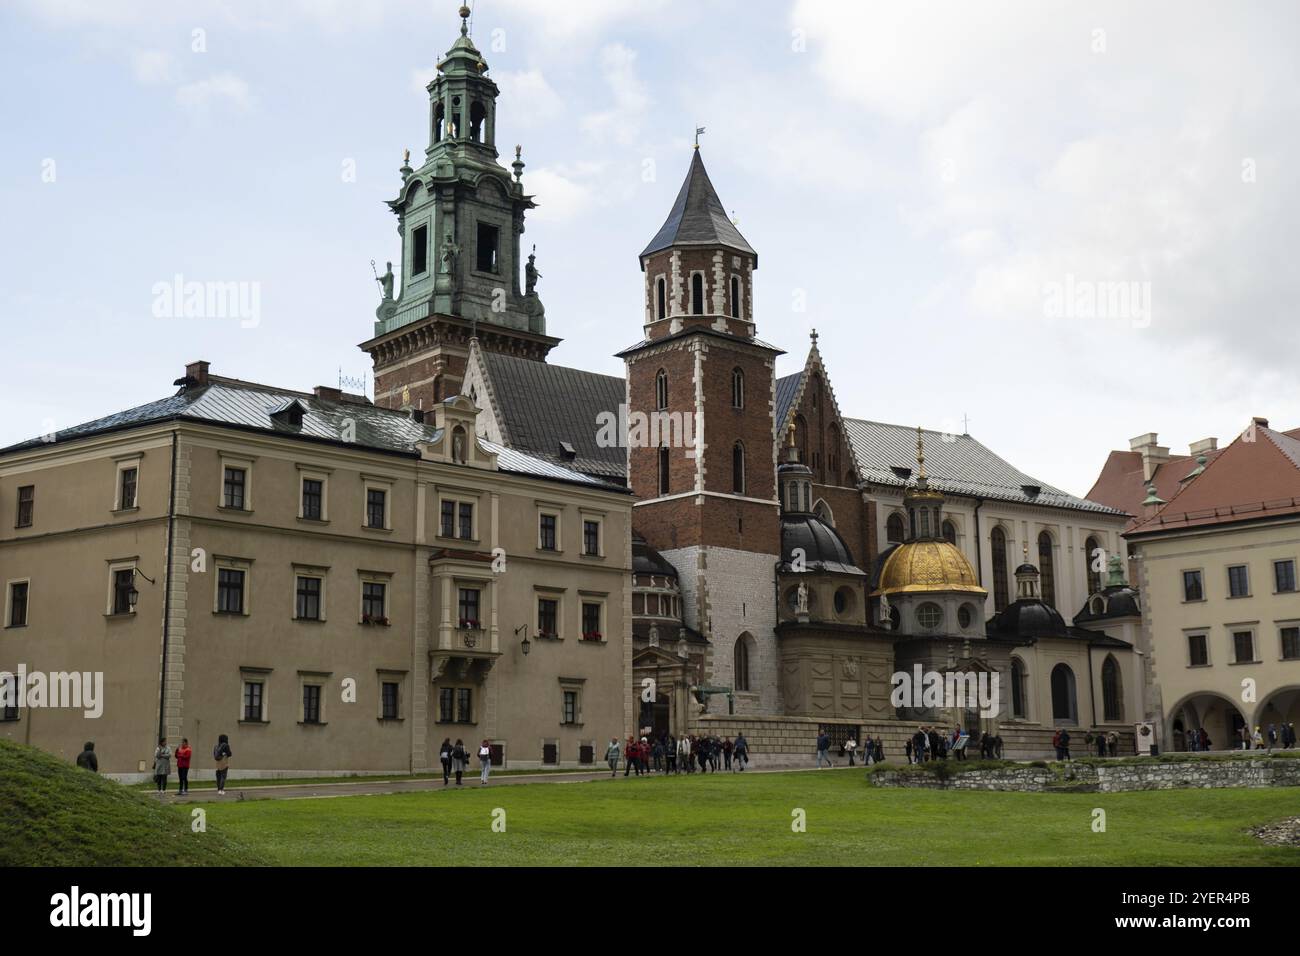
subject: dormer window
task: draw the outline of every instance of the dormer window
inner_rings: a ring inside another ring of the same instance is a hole
[[[302,425],[304,410],[303,406],[297,401],[290,401],[288,404],[270,413],[271,419],[280,426],[296,430],[300,429]]]

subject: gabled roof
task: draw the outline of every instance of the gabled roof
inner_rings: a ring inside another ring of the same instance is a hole
[[[642,260],[648,255],[676,246],[725,246],[753,256],[757,266],[757,255],[729,218],[707,174],[698,148],[696,148],[685,180],[666,221],[641,254]]]
[[[1126,534],[1134,536],[1168,531],[1238,523],[1300,513],[1300,439],[1259,424],[1238,437],[1207,464],[1204,472],[1183,486],[1153,515],[1143,518]]]
[[[945,493],[1121,516],[1122,511],[1091,500],[1079,498],[1023,473],[968,435],[955,435],[923,430],[929,485]],[[845,418],[843,422],[857,459],[860,478],[873,484],[905,488],[916,463],[916,429],[912,427]]]
[[[208,384],[182,389],[178,394],[73,427],[42,438],[33,439],[0,450],[1,455],[126,429],[180,420],[281,435],[411,457],[418,456],[417,443],[438,441],[439,430],[399,411],[376,407],[362,396],[344,395],[341,401],[325,401],[314,395],[209,375]],[[498,455],[498,467],[501,471],[619,491],[625,489],[544,459],[479,439],[488,450]],[[271,417],[294,401],[303,409],[301,427],[290,427]]]
[[[782,440],[785,428],[798,395],[803,378],[803,370],[797,373],[776,379],[775,386],[775,401],[776,409],[775,424],[778,441]]]
[[[1146,498],[1148,481],[1144,479],[1141,452],[1113,450],[1109,455],[1095,483],[1088,493],[1087,498],[1122,510],[1134,516],[1126,530],[1133,528],[1143,520],[1143,502]],[[1197,465],[1195,456],[1174,456],[1156,466],[1151,478],[1161,499],[1168,501],[1180,491],[1182,481]],[[1220,455],[1224,448],[1205,452],[1207,465]]]
[[[592,475],[622,480],[626,471],[626,448],[619,446],[601,447],[597,441],[602,413],[616,415],[626,399],[625,379],[487,351],[480,352],[498,414],[498,421],[505,444],[542,459]],[[571,458],[566,451],[566,444],[574,450]]]

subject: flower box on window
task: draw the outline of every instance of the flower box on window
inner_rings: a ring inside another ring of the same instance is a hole
[[[537,635],[538,639],[557,639],[557,634],[552,631],[539,631]]]
[[[599,641],[603,639],[601,632],[595,631],[591,631],[587,632],[583,632],[582,637],[583,640]]]
[[[379,615],[363,614],[361,622],[364,625],[389,626],[391,621],[385,616]]]
[[[480,622],[475,619],[460,619],[459,626],[461,629],[472,630],[480,630]]]

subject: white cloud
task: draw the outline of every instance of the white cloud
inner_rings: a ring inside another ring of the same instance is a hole
[[[603,77],[614,102],[611,108],[584,116],[582,123],[582,129],[598,141],[611,140],[621,145],[631,145],[638,139],[645,112],[651,101],[645,86],[638,76],[636,66],[637,52],[621,43],[611,43],[600,49],[600,60]]]
[[[581,162],[537,169],[526,173],[524,179],[526,192],[539,196],[539,208],[529,216],[531,220],[543,225],[566,222],[578,218],[600,202],[604,192],[601,187],[601,178],[605,171],[604,164],[593,162]]]
[[[561,114],[565,102],[539,69],[495,72],[492,76],[501,88],[498,115],[508,115],[513,126],[534,127],[551,121]]]
[[[164,51],[152,50],[145,50],[134,53],[132,57],[132,68],[136,80],[144,85],[158,85],[172,82],[175,75],[175,63],[171,54]]]
[[[193,112],[201,112],[219,104],[226,104],[238,111],[245,111],[251,108],[253,100],[247,82],[233,73],[219,73],[200,81],[185,84],[177,88],[175,95],[177,101],[180,105]]]

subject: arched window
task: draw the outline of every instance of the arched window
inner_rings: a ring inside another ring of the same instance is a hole
[[[482,103],[476,102],[471,106],[470,119],[470,139],[474,142],[478,143],[483,141],[484,125],[486,118],[486,110]]]
[[[744,448],[742,442],[736,442],[733,447],[732,459],[733,481],[733,493],[740,494],[745,494],[745,467]]]
[[[732,373],[732,404],[733,408],[744,409],[744,374],[742,369],[735,367]]]
[[[1051,607],[1056,607],[1056,600],[1052,538],[1048,532],[1042,531],[1038,538],[1038,550],[1040,577],[1040,591],[1042,600]]]
[[[656,408],[660,410],[668,409],[668,378],[665,369],[661,369],[657,372],[656,379]]]
[[[1025,667],[1019,657],[1013,657],[1011,667],[1012,716],[1016,718],[1027,718],[1027,687]]]
[[[990,535],[992,572],[994,591],[994,599],[995,611],[1000,611],[1006,608],[1009,602],[1007,555],[1007,545],[1005,533],[1000,527],[994,527]]]
[[[1102,589],[1102,575],[1100,569],[1094,570],[1094,564],[1098,563],[1094,553],[1099,550],[1100,546],[1096,538],[1089,536],[1085,543],[1085,553],[1084,557],[1086,572],[1087,592],[1092,595]]]
[[[666,446],[660,448],[658,454],[658,477],[659,495],[665,495],[669,493],[669,451]]]
[[[698,315],[704,314],[704,293],[703,274],[697,272],[692,275],[692,313]]]
[[[740,303],[740,285],[738,277],[732,276],[730,281],[731,303],[731,316],[739,318],[741,314]]]
[[[747,631],[737,639],[733,649],[733,666],[735,691],[746,692],[751,690],[750,673],[750,647],[753,639]]]
[[[956,545],[957,541],[957,534],[955,526],[949,519],[942,522],[942,537],[950,544]]]
[[[899,543],[903,542],[905,535],[903,519],[898,513],[893,513],[888,517],[886,525],[886,535],[888,543]]]
[[[1055,666],[1051,673],[1052,715],[1054,721],[1062,721],[1077,722],[1077,712],[1075,690],[1075,680],[1072,670],[1068,665],[1062,663]]]
[[[1120,669],[1113,655],[1108,655],[1102,667],[1103,703],[1104,721],[1109,722],[1119,722],[1123,720],[1122,685]]]
[[[657,302],[656,307],[657,319],[664,319],[666,316],[666,282],[664,278],[660,277],[657,281],[656,286],[656,292]]]
[[[445,108],[443,103],[439,102],[434,109],[434,141],[438,142],[442,140],[445,132],[444,128],[445,122]]]

